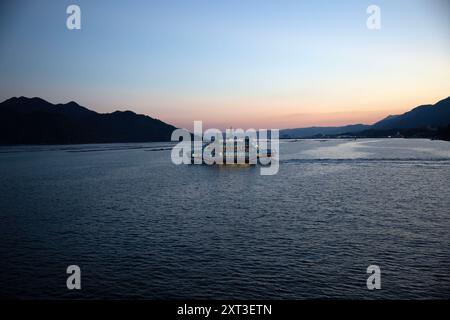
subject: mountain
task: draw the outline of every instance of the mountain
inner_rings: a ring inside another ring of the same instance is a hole
[[[280,131],[280,137],[285,138],[301,138],[316,137],[324,135],[334,135],[341,134],[349,132],[358,132],[369,129],[371,125],[357,124],[352,125],[348,125],[340,127],[311,127],[291,129],[285,129]]]
[[[131,111],[118,111],[111,113],[101,114],[79,105],[74,101],[64,104],[52,104],[40,98],[13,97],[0,103],[0,144],[58,144],[91,143],[134,142],[169,141],[175,127],[145,115],[139,115]]]
[[[390,116],[372,125],[372,129],[392,129],[419,128],[432,127],[436,128],[444,126],[450,123],[450,97],[442,100],[433,105],[425,105],[419,106],[401,115]]]
[[[85,143],[138,142],[163,141],[169,141],[175,127],[171,125],[145,115],[139,115],[131,111],[118,111],[111,113],[101,114],[86,108],[72,101],[65,104],[52,104],[40,98],[13,97],[0,103],[0,144],[62,144]],[[361,137],[384,137],[391,136],[444,138],[449,136],[450,114],[450,96],[432,105],[425,105],[419,106],[401,115],[391,115],[371,125],[358,124],[339,127],[312,127],[280,130],[280,138],[336,137],[340,135],[347,135]]]
[[[433,105],[424,105],[416,107],[406,113],[399,115],[391,115],[371,125],[365,125],[361,124],[338,127],[313,127],[281,130],[280,137],[285,138],[301,138],[324,137],[335,137],[339,135],[347,135],[363,137],[405,136],[406,137],[436,137],[445,136],[445,134],[436,136],[436,132],[447,132],[445,128],[450,124],[450,97],[440,101]]]

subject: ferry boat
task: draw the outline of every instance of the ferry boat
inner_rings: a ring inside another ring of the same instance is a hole
[[[274,150],[270,149],[263,149],[258,145],[248,139],[227,139],[223,141],[223,147],[222,151],[219,151],[219,158],[222,158],[222,163],[215,163],[216,157],[214,149],[210,155],[208,152],[204,152],[205,148],[213,142],[203,144],[201,154],[192,149],[191,158],[191,164],[200,163],[199,160],[195,161],[197,159],[200,159],[202,164],[212,164],[222,166],[224,165],[229,166],[249,166],[259,164],[264,164],[257,160],[259,159],[266,158],[270,158],[274,156]]]

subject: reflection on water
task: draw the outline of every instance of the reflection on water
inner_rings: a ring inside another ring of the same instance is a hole
[[[170,143],[0,147],[0,259],[1,263],[0,297],[79,298],[107,297],[173,298],[413,298],[450,297],[450,194],[450,142],[394,139],[384,140],[303,140],[281,143],[280,172],[274,176],[261,176],[257,168],[251,167],[227,169],[205,166],[174,166],[170,159]],[[82,268],[82,291],[67,291],[65,268],[75,263]],[[372,264],[380,265],[382,273],[382,291],[366,290],[366,267]]]

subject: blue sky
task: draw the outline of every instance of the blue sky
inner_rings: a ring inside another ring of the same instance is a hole
[[[266,1],[262,0],[170,1],[4,1],[0,6],[0,100],[14,96],[39,96],[52,102],[66,102],[72,100],[100,112],[129,109],[155,117],[179,126],[190,127],[193,120],[202,120],[213,127],[295,127],[311,125],[331,125],[362,122],[368,123],[388,114],[402,112],[418,104],[431,103],[450,95],[450,2],[445,0],[337,1]],[[66,6],[77,3],[81,9],[81,30],[67,30],[66,25]],[[366,29],[366,7],[376,3],[381,9],[381,30],[375,31]]]

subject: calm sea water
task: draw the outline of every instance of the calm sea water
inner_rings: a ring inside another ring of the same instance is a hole
[[[0,298],[271,298],[284,299],[325,298],[450,298],[450,143],[439,141],[390,139],[349,141],[343,140],[282,142],[280,170],[276,176],[260,176],[258,168],[222,168],[193,165],[174,166],[171,162],[167,143],[22,147],[1,147],[0,153]],[[82,275],[82,291],[69,291],[66,287],[66,267],[72,264],[80,265]],[[382,290],[369,291],[366,286],[366,267],[372,264],[380,265],[382,276]]]

